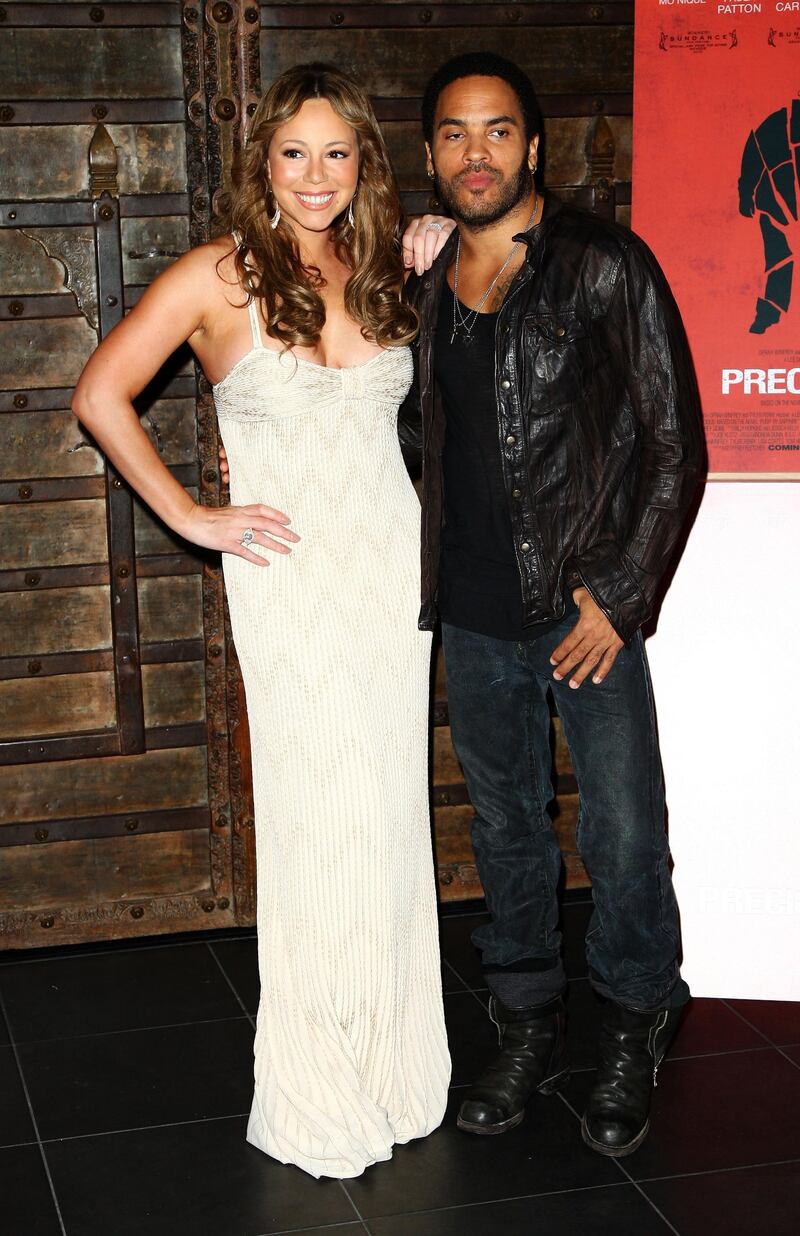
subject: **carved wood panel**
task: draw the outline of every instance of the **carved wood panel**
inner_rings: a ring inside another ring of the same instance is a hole
[[[88,354],[167,263],[208,234],[204,18],[188,6],[170,0],[153,4],[10,4],[0,10],[0,127],[6,201],[0,207],[0,345],[6,358],[0,402],[0,775],[0,945],[21,946],[234,923],[247,896],[247,865],[233,857],[246,851],[230,822],[224,614],[219,562],[181,542],[134,499],[69,412],[72,387]],[[168,468],[203,501],[216,501],[216,440],[197,438],[197,377],[187,350],[175,355],[138,402],[143,425]],[[203,115],[188,108],[199,87]]]

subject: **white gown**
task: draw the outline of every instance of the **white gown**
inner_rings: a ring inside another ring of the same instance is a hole
[[[256,829],[258,950],[261,992],[255,1041],[255,1088],[246,1139],[267,1154],[317,1176],[352,1177],[392,1154],[392,1146],[430,1133],[442,1122],[450,1074],[443,1016],[427,783],[430,634],[418,630],[420,505],[403,463],[397,436],[397,410],[412,381],[412,359],[408,347],[388,349],[357,366],[334,370],[263,346],[255,305],[250,305],[253,348],[214,389],[220,431],[229,461],[232,504],[264,503],[286,512],[301,539],[289,556],[266,552],[272,565],[261,569],[234,555],[222,556],[233,634],[245,685],[251,737]]]

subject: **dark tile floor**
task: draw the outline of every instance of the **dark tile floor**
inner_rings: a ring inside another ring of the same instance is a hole
[[[446,913],[442,922],[442,973],[454,1071],[450,1108],[444,1126],[425,1141],[397,1148],[393,1159],[348,1182],[319,1181],[270,1160],[243,1140],[251,1090],[253,1020],[258,1000],[256,941],[250,930],[31,952],[0,952],[0,1230],[3,1236],[273,1236],[279,1233],[360,1236],[658,1236],[667,1232],[684,1236],[793,1236],[800,1226],[800,1005],[748,1001],[694,1000],[658,1079],[651,1134],[638,1153],[618,1163],[603,1159],[582,1146],[578,1120],[592,1077],[593,1041],[599,1006],[586,980],[582,944],[590,909],[585,897],[567,900],[564,913],[573,1067],[571,1084],[559,1097],[534,1099],[524,1125],[503,1137],[483,1140],[458,1132],[453,1119],[462,1091],[496,1044],[470,930],[485,917],[473,912]]]

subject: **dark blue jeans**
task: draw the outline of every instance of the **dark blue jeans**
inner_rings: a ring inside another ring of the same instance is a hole
[[[620,652],[604,683],[595,686],[589,677],[577,691],[553,679],[549,657],[576,621],[574,612],[558,628],[527,642],[504,641],[443,624],[443,639],[452,737],[475,812],[471,839],[492,922],[474,932],[473,941],[481,950],[489,989],[514,1009],[542,1004],[565,989],[556,889],[561,865],[560,849],[547,808],[552,799],[550,723],[546,692],[551,686],[581,794],[576,844],[591,878],[594,909],[585,941],[590,977],[597,992],[630,1008],[645,1011],[683,1004],[690,994],[678,970],[679,929],[677,907],[670,874],[662,775],[649,673],[641,634]]]

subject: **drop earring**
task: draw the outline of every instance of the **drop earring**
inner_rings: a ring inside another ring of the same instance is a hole
[[[277,228],[281,218],[281,212],[276,200],[275,200],[271,182],[271,177],[268,173],[268,184],[267,188],[268,194],[272,196],[275,203],[275,210],[269,220],[272,231]]]

